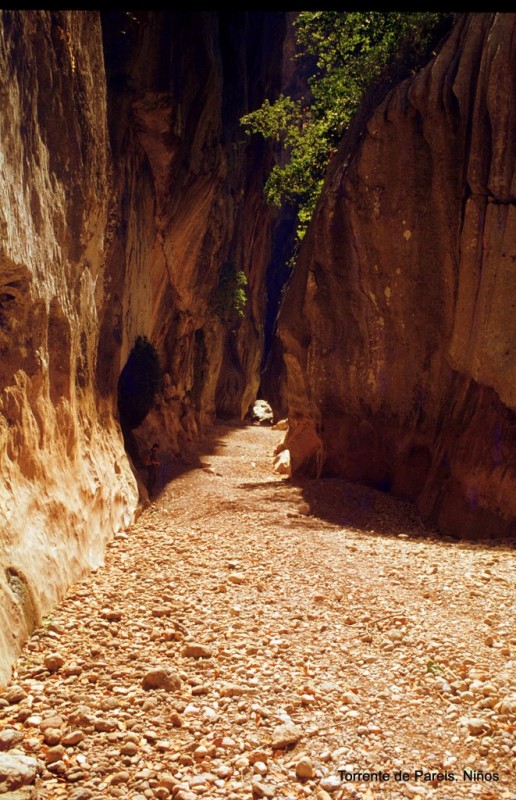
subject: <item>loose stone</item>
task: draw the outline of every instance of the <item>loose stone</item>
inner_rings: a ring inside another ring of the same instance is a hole
[[[0,795],[7,792],[11,792],[33,783],[41,769],[36,759],[25,755],[20,754],[0,753]]]
[[[102,609],[102,617],[109,621],[116,622],[121,620],[123,616],[123,612],[121,610],[111,609]]]
[[[185,657],[198,659],[201,658],[212,658],[212,652],[210,648],[204,645],[197,643],[188,643],[183,650],[183,654]]]
[[[47,655],[44,659],[44,663],[45,667],[49,672],[54,673],[58,671],[65,663],[65,658],[59,653],[52,653]]]
[[[300,758],[296,765],[296,774],[298,778],[303,779],[309,779],[314,777],[314,771],[312,762],[310,758],[306,756]]]
[[[85,734],[79,730],[75,730],[77,731],[72,731],[66,734],[62,737],[61,742],[65,747],[74,746],[80,743],[85,738]]]
[[[161,618],[170,616],[172,612],[171,608],[167,606],[159,606],[152,609],[151,613],[153,617]]]
[[[139,748],[134,742],[128,742],[122,745],[119,752],[123,755],[133,756],[138,752]]]
[[[221,765],[215,769],[215,774],[219,776],[221,778],[226,778],[230,775],[231,775],[233,770],[230,766],[226,765]]]
[[[175,800],[198,800],[198,795],[195,793],[184,789],[180,789],[175,795]]]
[[[175,691],[180,689],[182,683],[181,679],[177,674],[169,672],[167,669],[159,668],[155,668],[146,673],[142,681],[142,688],[146,690],[157,689],[163,689],[167,691]]]
[[[57,774],[64,774],[66,771],[66,766],[62,760],[58,760],[47,765],[47,769],[51,772]]]
[[[111,785],[116,785],[126,783],[130,780],[130,773],[127,771],[121,771],[116,773],[111,777],[110,781]]]
[[[256,779],[253,779],[252,784],[252,791],[255,796],[259,798],[265,797],[266,798],[274,798],[275,794],[275,788],[261,782]]]
[[[8,728],[0,732],[0,751],[4,751],[9,750],[16,746],[22,742],[24,738],[24,734],[20,731],[13,729]]]
[[[331,775],[321,779],[320,783],[320,787],[326,791],[331,793],[335,791],[340,788],[341,784],[340,777],[337,775]]]
[[[93,790],[86,788],[81,788],[76,790],[69,796],[69,800],[90,800],[93,796]]]
[[[245,694],[249,692],[248,687],[237,685],[239,684],[225,684],[220,690],[220,695],[223,697],[231,697],[240,696]]]
[[[65,748],[61,745],[60,745],[54,747],[50,747],[46,755],[46,759],[47,763],[50,763],[62,760],[65,753]]]
[[[59,729],[63,725],[65,721],[63,717],[58,715],[53,715],[46,717],[40,721],[39,726],[40,730],[43,732],[48,729]]]
[[[316,789],[315,793],[315,797],[319,800],[331,800],[331,796],[330,795],[325,789],[320,786]]]
[[[50,728],[46,728],[43,733],[43,737],[46,744],[53,746],[58,744],[61,740],[62,735],[59,729]]]
[[[228,577],[229,581],[234,584],[241,585],[245,584],[247,579],[245,575],[241,573],[231,573]]]
[[[273,734],[271,745],[273,749],[281,749],[290,745],[296,744],[301,738],[303,734],[300,728],[295,725],[290,723],[286,723],[275,728]]]
[[[11,705],[17,704],[26,699],[28,695],[24,690],[24,689],[18,686],[10,686],[5,692],[3,696],[7,703]]]
[[[468,730],[471,735],[479,735],[488,731],[489,731],[491,726],[487,720],[480,718],[466,718],[464,721],[467,726]]]

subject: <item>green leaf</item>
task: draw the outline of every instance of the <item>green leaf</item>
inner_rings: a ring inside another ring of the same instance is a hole
[[[377,12],[303,11],[298,14],[294,22],[298,52],[296,58],[311,57],[313,66],[307,81],[311,97],[310,101],[302,102],[282,93],[275,101],[265,100],[261,107],[243,117],[240,121],[248,135],[258,134],[280,146],[280,154],[265,184],[265,193],[268,203],[279,207],[287,203],[298,210],[298,240],[304,235],[321,190],[328,163],[357,110],[366,91],[376,83],[392,81],[411,74],[433,55],[432,49],[451,23],[453,15],[448,12]]]

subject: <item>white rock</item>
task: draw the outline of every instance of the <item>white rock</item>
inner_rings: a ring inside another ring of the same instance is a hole
[[[339,775],[331,775],[321,779],[320,783],[320,787],[324,790],[331,793],[337,791],[341,787],[341,783]]]
[[[327,791],[323,788],[320,786],[316,789],[315,793],[315,797],[319,800],[331,800],[331,798]]]
[[[290,452],[287,448],[278,454],[273,463],[273,468],[276,473],[280,474],[284,474],[290,476],[291,472],[291,463]]]
[[[21,754],[5,753],[0,753],[0,794],[12,791],[31,784],[35,781],[37,775],[41,768],[37,759]]]
[[[302,730],[294,724],[290,723],[285,723],[285,724],[278,726],[274,729],[271,745],[274,749],[280,749],[298,742],[301,738],[303,734]]]
[[[217,775],[221,778],[227,778],[232,773],[232,769],[230,766],[226,765],[223,764],[216,768],[215,771],[216,775]]]
[[[460,720],[467,726],[468,730],[471,735],[479,735],[486,732],[490,730],[491,727],[488,721],[485,719],[473,717],[463,718]]]

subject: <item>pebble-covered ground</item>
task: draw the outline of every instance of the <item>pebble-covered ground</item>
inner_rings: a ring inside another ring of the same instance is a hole
[[[498,800],[516,797],[515,762],[516,696],[515,553],[508,542],[493,545],[440,538],[422,525],[411,508],[380,493],[336,479],[295,483],[272,472],[273,450],[284,434],[267,427],[218,425],[210,451],[176,477],[130,529],[117,535],[108,549],[104,566],[72,587],[67,597],[31,638],[18,662],[10,686],[0,696],[0,749],[20,765],[20,754],[39,760],[38,797],[44,800],[160,799],[328,798],[420,798]],[[0,771],[0,790],[7,787],[6,767]]]

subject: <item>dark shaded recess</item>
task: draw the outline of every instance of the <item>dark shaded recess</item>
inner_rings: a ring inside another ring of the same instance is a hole
[[[38,349],[42,344],[43,330],[42,319],[46,314],[43,301],[35,301],[31,299],[31,285],[32,277],[26,267],[3,258],[0,264],[0,390],[13,383],[15,373],[21,368],[30,376],[42,371],[36,354]]]
[[[297,220],[295,208],[284,207],[273,234],[272,255],[267,271],[266,279],[267,305],[264,329],[264,349],[262,357],[260,384],[257,399],[265,399],[272,407],[276,421],[288,415],[288,405],[286,391],[286,378],[281,341],[277,335],[277,322],[282,301],[293,273],[291,263],[296,241],[296,228]]]
[[[262,361],[262,370],[265,368],[276,333],[277,318],[281,302],[286,286],[292,274],[292,269],[289,264],[294,248],[296,233],[296,213],[294,209],[285,207],[273,233],[272,252],[271,260],[268,266],[266,278],[267,298],[267,307],[264,332],[264,349]]]
[[[205,344],[204,331],[199,328],[195,333],[194,373],[193,376],[192,399],[196,409],[201,410],[201,405],[202,394],[206,379],[209,366],[207,349]]]
[[[265,99],[275,100],[281,89],[282,75],[282,57],[287,29],[287,18],[284,11],[276,12],[222,12],[218,14],[221,48],[221,60],[224,78],[224,89],[222,106],[223,134],[231,163],[235,166],[236,185],[230,189],[238,191],[238,161],[241,156],[245,157],[247,165],[243,187],[244,196],[251,196],[257,189],[257,184],[263,186],[274,161],[274,147],[259,135],[247,136],[239,122],[243,115],[260,107]],[[264,365],[273,337],[273,330],[283,286],[290,273],[286,263],[291,257],[294,239],[295,215],[287,208],[279,213],[271,208],[269,220],[280,218],[271,245],[271,254],[264,287],[266,300],[265,318],[259,322],[264,325],[264,340],[265,352],[261,357]],[[225,397],[237,397],[243,390],[244,373],[233,335],[226,338],[225,359],[228,369],[223,371],[217,392],[217,413],[222,417],[234,416],[235,410],[231,403],[225,404]],[[237,243],[236,257],[237,263],[245,261],[245,255],[240,256]],[[264,197],[264,215],[266,207]]]
[[[259,107],[266,97],[274,99],[281,89],[283,43],[288,29],[285,11],[188,12],[103,10],[101,14],[108,94],[110,137],[115,156],[123,153],[134,100],[149,91],[168,91],[173,101],[181,105],[185,132],[195,129],[198,114],[205,102],[204,95],[218,61],[222,74],[221,125],[221,143],[228,155],[227,191],[236,198],[236,237],[228,246],[228,253],[243,269],[249,255],[242,253],[242,242],[246,239],[241,234],[246,209],[237,198],[252,196],[258,184],[263,184],[270,169],[273,154],[271,144],[257,136],[248,138],[239,121],[244,114]],[[267,312],[267,351],[272,339],[272,329],[277,312],[283,283],[289,272],[284,265],[292,251],[286,246],[288,221],[276,237],[283,252],[274,256],[270,287],[266,286],[267,302],[272,305]],[[188,175],[190,137],[182,142],[177,161],[176,183],[186,180]],[[235,354],[231,339],[224,358],[233,365]],[[106,330],[105,347],[115,351],[117,343]],[[197,372],[202,372],[202,343],[198,341]],[[203,381],[198,380],[194,388],[195,397],[200,403]],[[132,419],[122,420],[126,431],[132,429]],[[243,367],[236,363],[238,376]],[[173,42],[181,42],[181,47],[173,46]],[[149,49],[149,41],[156,43]]]
[[[272,342],[266,365],[261,374],[261,380],[257,399],[263,399],[267,401],[272,408],[274,423],[289,416],[286,373],[283,357],[283,346],[279,336],[274,336]]]
[[[90,371],[88,349],[88,342],[86,334],[83,329],[80,335],[80,349],[77,356],[76,365],[75,384],[78,389],[85,389],[89,383]]]
[[[140,335],[136,340],[135,344],[121,373],[118,383],[118,406],[120,418],[120,422],[126,445],[131,441],[130,432],[140,426],[151,409],[156,395],[162,389],[162,373],[158,355],[156,350],[146,337]]]
[[[134,12],[111,10],[102,10],[101,15],[101,22],[107,83],[109,91],[115,93],[132,93],[133,87],[130,72],[141,33],[142,27],[146,20],[146,12]]]
[[[240,398],[245,390],[245,385],[246,375],[242,365],[237,346],[237,341],[234,331],[227,334],[225,343],[224,366],[219,376],[216,394],[216,405],[217,417],[220,419],[230,419],[239,416],[240,411],[239,406],[240,399],[237,403],[231,398]]]
[[[224,123],[223,130],[228,139],[231,154],[235,152],[235,143],[244,143],[248,167],[245,194],[252,192],[257,181],[265,182],[273,162],[273,147],[259,135],[246,136],[239,122],[242,115],[261,106],[265,98],[273,100],[281,90],[282,71],[281,58],[287,33],[287,19],[284,11],[276,12],[250,12],[218,13],[225,88],[222,110]],[[267,269],[265,289],[266,293],[266,309],[264,322],[264,352],[262,356],[262,369],[265,364],[274,336],[275,323],[284,285],[291,273],[287,264],[292,254],[295,238],[295,213],[291,208],[281,209],[271,245],[271,258]],[[233,341],[227,338],[226,358],[232,362],[236,372],[232,380],[238,384],[241,370]],[[235,64],[241,63],[242,69],[235,71]],[[277,217],[277,212],[271,210],[270,214]]]
[[[168,45],[163,52],[168,53],[170,49],[171,36],[169,26],[169,16],[163,12],[104,10],[100,12],[107,88],[108,108],[108,124],[111,146],[115,157],[126,155],[128,129],[130,129],[132,120],[132,104],[147,91],[166,91],[168,87],[168,68],[160,69],[156,65],[163,55],[162,41],[168,36]],[[144,51],[147,39],[154,35],[155,46],[151,60]]]
[[[258,108],[266,97],[274,96],[279,92],[281,76],[281,58],[286,24],[284,12],[260,12],[247,11],[243,12],[217,12],[220,35],[221,57],[225,87],[229,87],[229,91],[224,91],[222,106],[223,129],[229,132],[233,126],[241,138],[245,138],[240,123],[240,117],[249,111]]]
[[[111,396],[117,377],[122,339],[122,319],[120,295],[115,291],[113,301],[111,314],[104,313],[100,324],[98,350],[95,371],[96,386],[98,394],[103,397]]]

